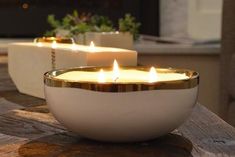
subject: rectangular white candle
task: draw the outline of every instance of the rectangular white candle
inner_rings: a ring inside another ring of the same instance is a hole
[[[48,71],[52,70],[52,44],[48,43],[15,43],[9,45],[8,50],[8,55],[9,73],[17,87],[20,92],[44,99],[43,80],[43,74]],[[110,66],[113,62],[114,59],[118,60],[119,64],[125,66],[135,66],[137,63],[137,52],[135,51],[115,48],[95,47],[92,48],[88,46],[77,45],[67,44],[56,44],[56,48],[54,50],[55,67],[56,69],[76,67],[79,66]]]

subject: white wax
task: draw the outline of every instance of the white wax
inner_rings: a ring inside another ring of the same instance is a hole
[[[149,82],[149,73],[148,71],[132,70],[120,70],[120,74],[118,79],[115,81],[118,83],[125,83],[142,82],[144,83]],[[78,81],[84,82],[82,81],[93,82],[98,82],[99,74],[99,72],[95,72],[77,71],[70,71],[72,72],[67,72],[58,76],[55,77],[55,78],[64,80],[73,81]],[[158,74],[157,72],[157,80],[155,81],[165,81],[182,80],[190,78],[184,74],[176,73],[163,73],[159,72]],[[113,72],[111,71],[104,71],[105,82],[111,83],[114,82],[113,79]]]
[[[51,43],[41,43],[41,44],[29,42],[30,43],[14,43],[9,45],[8,50],[8,56],[9,72],[12,78],[16,84],[19,91],[37,97],[44,98],[44,91],[43,74],[48,71],[52,70],[52,52]],[[58,43],[55,47],[55,63],[56,69],[65,69],[74,67],[85,66],[111,66],[115,58],[121,66],[136,66],[137,62],[137,53],[136,51],[120,49],[113,48],[97,47],[91,53],[89,46],[76,45],[68,44],[60,44]]]
[[[91,47],[88,45],[71,44],[64,44],[60,43],[56,43],[54,45],[56,50],[57,49],[71,50],[75,51],[80,52],[80,51],[85,52],[95,53],[104,52],[115,52],[119,53],[121,52],[132,51],[130,50],[118,48],[108,47],[101,47],[97,46]],[[41,42],[39,43],[18,43],[18,45],[30,46],[43,47],[48,48],[52,48],[53,43],[45,43]]]

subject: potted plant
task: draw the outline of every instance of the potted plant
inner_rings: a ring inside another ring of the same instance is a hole
[[[86,44],[88,44],[92,41],[95,41],[96,44],[100,46],[116,47],[129,49],[133,49],[133,39],[137,40],[139,35],[139,31],[140,23],[136,22],[136,19],[129,14],[126,14],[124,18],[120,18],[118,22],[118,29],[116,29],[108,22],[104,20],[94,20],[93,24],[97,26],[98,29],[94,31],[88,32],[86,34]],[[103,21],[103,22],[99,22],[99,21]],[[103,23],[103,25],[99,24]]]
[[[107,17],[98,15],[84,14],[79,15],[77,11],[74,11],[73,14],[68,14],[61,20],[56,20],[54,15],[48,15],[48,21],[53,29],[50,31],[48,31],[46,35],[50,35],[66,37],[72,37],[80,44],[84,44],[88,45],[92,40],[98,46],[112,47],[116,47],[129,49],[133,49],[133,40],[136,40],[138,37],[140,23],[136,22],[135,18],[129,14],[127,14],[122,18],[119,19],[118,24],[118,28],[114,28],[112,21]]]
[[[47,20],[50,25],[52,28],[52,30],[48,31],[46,31],[45,36],[49,36],[64,37],[69,37],[70,35],[71,23],[70,25],[71,20],[66,17],[65,17],[60,21],[61,20],[56,20],[54,15],[48,15],[48,16]]]

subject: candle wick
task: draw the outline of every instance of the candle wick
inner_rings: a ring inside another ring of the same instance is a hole
[[[119,78],[120,77],[116,77],[114,80],[114,82],[118,82],[117,81]]]

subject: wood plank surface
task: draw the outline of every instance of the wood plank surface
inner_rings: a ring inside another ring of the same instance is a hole
[[[12,157],[16,156],[31,157],[84,157],[154,157],[158,156],[166,157],[213,156],[221,157],[226,156],[235,156],[235,129],[217,116],[199,104],[197,104],[192,114],[189,118],[180,128],[169,134],[160,138],[151,141],[136,143],[119,144],[99,142],[86,139],[72,133],[68,131],[55,120],[49,111],[44,100],[19,93],[10,78],[7,71],[7,65],[4,59],[0,55],[0,157]]]

